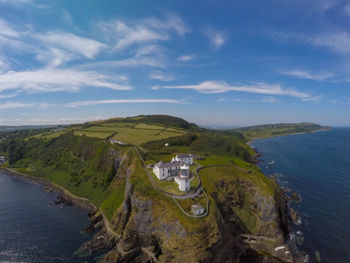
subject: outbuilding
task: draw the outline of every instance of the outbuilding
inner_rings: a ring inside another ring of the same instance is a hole
[[[199,204],[196,204],[191,206],[191,211],[193,214],[194,215],[200,215],[204,213],[205,211],[203,206]]]

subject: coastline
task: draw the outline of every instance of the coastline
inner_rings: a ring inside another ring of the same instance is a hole
[[[291,133],[289,133],[281,135],[273,136],[261,137],[257,137],[252,139],[245,143],[248,145],[252,148],[255,149],[250,144],[256,140],[266,139],[275,138],[286,136],[294,135],[311,134],[324,131],[328,131],[333,129],[333,127],[328,127],[330,128],[326,128],[317,130],[310,132]]]
[[[287,195],[290,189],[284,189],[277,179],[273,174],[268,174],[264,173],[265,176],[274,180],[280,189],[282,194],[285,201],[288,218],[288,227],[289,231],[288,238],[286,241],[293,249],[294,253],[294,257],[297,261],[295,262],[309,262],[310,255],[305,253],[305,251],[299,249],[296,244],[296,236],[298,232],[295,229],[295,225],[301,224],[300,218],[300,214],[293,209],[290,203],[293,199],[295,202],[300,203],[301,201],[300,195],[298,193],[300,200],[298,201]],[[255,138],[246,143],[254,150],[255,154],[256,153],[254,157],[255,165],[259,167],[260,160],[259,159],[262,155],[259,150],[251,145],[254,141],[264,139],[268,139],[287,136],[291,135],[295,135],[310,134],[325,131],[329,131],[333,129],[333,127],[318,130],[310,132],[285,134],[277,136],[264,137],[260,138]]]
[[[26,181],[30,183],[35,183],[50,188],[50,191],[57,193],[63,200],[87,212],[88,212],[88,218],[91,224],[85,229],[83,229],[84,232],[89,233],[95,232],[94,236],[89,240],[82,244],[79,250],[79,253],[88,255],[97,253],[111,249],[116,246],[116,241],[120,239],[120,236],[110,227],[110,223],[102,210],[98,208],[86,198],[75,195],[63,187],[54,183],[47,179],[32,176],[12,170],[13,169],[0,167],[0,173],[15,178]]]
[[[54,183],[46,179],[32,176],[15,171],[9,168],[0,168],[0,173],[2,173],[8,176],[29,182],[39,184],[45,187],[50,187],[50,189],[66,200],[70,202],[75,206],[80,208],[86,211],[90,214],[94,214],[98,211],[99,211],[95,205],[91,203],[88,199],[77,196],[70,192],[66,189],[65,188]]]

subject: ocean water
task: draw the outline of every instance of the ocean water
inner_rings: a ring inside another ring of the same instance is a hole
[[[82,232],[82,229],[88,225],[88,221],[87,212],[81,210],[76,207],[62,207],[50,205],[50,202],[56,198],[56,193],[47,193],[42,186],[4,175],[0,173],[0,262],[26,262],[30,263],[37,262],[92,262],[93,258],[80,257],[75,254],[76,250],[91,236]]]
[[[290,206],[294,208],[301,216],[301,225],[292,224],[292,241],[298,244],[298,249],[307,252],[309,262],[328,262],[345,263],[350,262],[350,128],[336,128],[331,130],[307,134],[285,136],[268,139],[259,139],[250,144],[262,154],[260,166],[265,175],[276,173],[280,184],[294,192],[300,193],[302,199],[301,203],[290,202]]]

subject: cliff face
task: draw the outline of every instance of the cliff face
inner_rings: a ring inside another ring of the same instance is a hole
[[[211,175],[216,174],[218,178],[223,178],[220,173],[228,173],[224,179],[214,180],[214,186],[208,188],[208,194],[211,202],[209,215],[204,218],[195,219],[184,216],[168,197],[158,195],[150,190],[146,192],[139,185],[141,181],[148,178],[140,178],[137,174],[137,164],[133,163],[129,168],[129,172],[126,176],[126,183],[123,204],[114,214],[111,221],[111,226],[116,234],[111,236],[104,228],[95,237],[89,246],[101,245],[102,239],[106,239],[106,249],[111,249],[100,261],[105,262],[294,262],[287,248],[276,251],[275,247],[284,246],[284,239],[287,222],[285,211],[285,203],[282,196],[274,182],[266,178],[259,178],[275,190],[270,196],[261,190],[255,180],[248,178],[236,178],[230,174],[236,170],[221,168],[217,170],[208,170],[207,173]],[[203,172],[204,186],[207,174]]]

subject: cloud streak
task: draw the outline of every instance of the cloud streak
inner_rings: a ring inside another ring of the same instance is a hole
[[[95,40],[84,37],[78,36],[70,33],[62,32],[47,32],[49,33],[36,35],[36,38],[40,40],[49,45],[63,49],[80,54],[90,59],[94,58],[102,49],[106,48],[106,45],[102,43]]]
[[[151,72],[148,77],[151,79],[156,80],[167,82],[167,81],[171,81],[175,79],[174,76],[167,74],[162,73],[164,72],[158,71],[153,71],[155,72]]]
[[[15,72],[11,71],[0,75],[0,92],[8,90],[18,90],[31,93],[46,92],[69,91],[69,92],[78,91],[80,88],[89,86],[105,88],[117,90],[131,90],[130,86],[117,83],[120,79],[116,76],[103,75],[92,71],[82,71],[66,69],[59,70],[57,69],[40,69],[42,70]]]
[[[176,104],[180,104],[184,103],[184,100],[166,99],[113,99],[109,100],[99,100],[79,101],[73,102],[66,105],[66,106],[71,107],[90,106],[94,105],[111,104],[131,104],[152,103],[161,103]]]
[[[16,109],[19,108],[31,108],[35,106],[37,104],[35,103],[29,103],[13,102],[6,102],[4,103],[0,103],[0,110]]]
[[[251,93],[270,95],[281,95],[294,97],[299,98],[308,98],[312,96],[310,94],[292,89],[283,88],[279,85],[271,85],[263,83],[258,83],[254,85],[231,85],[224,81],[206,81],[199,84],[193,85],[166,86],[160,87],[155,87],[152,89],[158,89],[162,88],[167,89],[175,89],[194,90],[200,93],[209,94],[213,94],[224,93],[232,91]]]
[[[99,25],[99,29],[101,29],[105,34],[110,41],[115,42],[114,47],[115,50],[119,51],[133,45],[153,43],[170,40],[172,31],[179,36],[183,36],[190,31],[182,20],[176,15],[169,14],[166,19],[162,20],[155,17],[151,17],[138,20],[134,21],[129,21],[115,20],[107,23],[102,21]]]
[[[314,80],[319,81],[324,81],[329,79],[333,77],[334,75],[330,73],[325,73],[317,74],[311,73],[307,71],[299,70],[289,70],[285,71],[280,72],[285,75],[293,76],[298,78]]]

